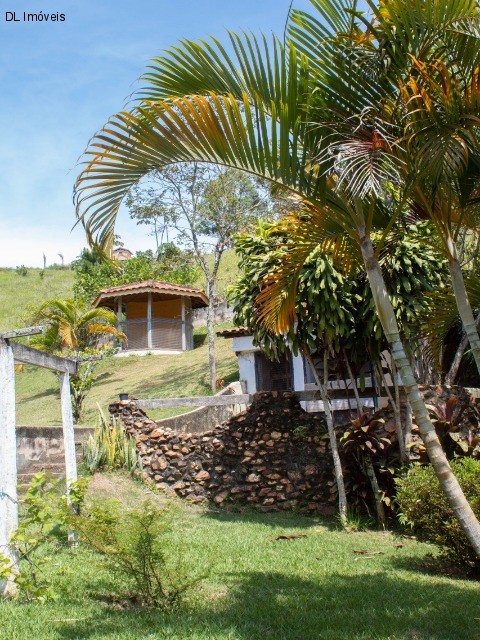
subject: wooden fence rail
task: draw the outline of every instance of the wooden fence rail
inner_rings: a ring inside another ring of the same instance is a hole
[[[226,395],[186,397],[147,399],[140,399],[136,401],[140,409],[147,410],[165,408],[190,406],[194,407],[235,405],[236,404],[247,405],[253,402],[254,394],[232,394]],[[320,390],[294,391],[293,393],[298,401],[321,401]],[[345,389],[329,389],[328,395],[330,400],[347,400],[349,397],[353,404],[355,399],[351,391],[348,396]],[[376,395],[374,390],[370,388],[363,391],[359,391],[360,398],[372,398]],[[468,388],[467,391],[475,398],[480,398],[480,389],[474,388]],[[389,388],[394,393],[394,387]]]
[[[255,394],[234,394],[228,395],[188,397],[167,398],[149,399],[139,399],[137,403],[139,407],[144,410],[183,406],[219,406],[239,404],[251,404]],[[320,391],[315,390],[293,392],[297,400],[302,401],[321,401]],[[348,397],[345,389],[329,389],[329,398],[333,400],[350,398],[354,403],[355,399],[352,391]],[[358,392],[361,398],[372,398],[376,395],[373,389]]]

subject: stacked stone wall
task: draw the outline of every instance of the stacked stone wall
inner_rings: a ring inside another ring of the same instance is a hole
[[[143,412],[134,401],[115,402],[110,405],[110,413],[122,420],[128,433],[135,438],[142,461],[146,480],[160,489],[188,499],[194,502],[211,501],[218,505],[230,502],[255,506],[263,510],[297,509],[302,512],[332,514],[336,512],[337,492],[334,480],[325,425],[322,418],[304,412],[292,393],[258,393],[250,407],[224,424],[201,434],[182,434],[160,427]]]

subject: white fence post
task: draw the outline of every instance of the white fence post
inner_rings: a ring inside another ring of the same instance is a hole
[[[61,400],[62,418],[65,458],[66,483],[67,487],[67,495],[69,495],[71,484],[77,480],[77,468],[75,444],[75,438],[70,389],[70,377],[68,372],[61,372],[59,375],[60,384]],[[76,537],[74,533],[69,532],[69,542],[72,544],[76,542]]]
[[[15,388],[15,374],[13,348],[6,340],[0,337],[0,552],[11,558],[12,562],[16,564],[15,556],[9,547],[10,536],[18,525],[17,465],[16,452]],[[5,580],[2,585],[0,581],[0,593],[6,592],[10,586]]]

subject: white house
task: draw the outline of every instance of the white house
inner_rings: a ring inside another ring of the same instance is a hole
[[[238,359],[240,384],[244,393],[254,393],[258,391],[304,391],[317,389],[311,367],[301,354],[295,355],[291,352],[282,356],[276,361],[269,360],[258,346],[253,345],[253,337],[248,329],[241,327],[221,331],[216,334],[225,338],[233,338],[232,348]],[[344,397],[332,400],[332,408],[336,410],[343,410],[356,409],[352,380],[336,379],[333,374],[329,380],[328,387]],[[376,407],[384,405],[383,398],[378,397],[372,382],[373,376],[368,362],[365,368],[365,389],[370,392],[371,396],[362,398],[362,407]],[[311,412],[323,410],[323,403],[319,401],[309,401],[302,404],[306,410]],[[357,380],[358,387],[361,381]]]

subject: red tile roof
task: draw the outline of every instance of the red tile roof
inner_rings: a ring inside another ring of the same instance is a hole
[[[191,298],[193,307],[208,307],[208,298],[203,290],[191,288],[166,282],[149,280],[145,281],[132,283],[101,289],[93,303],[94,306],[98,306],[100,302],[104,303],[108,300],[116,297],[120,294],[133,295],[143,293],[170,293],[174,295],[184,295]]]

